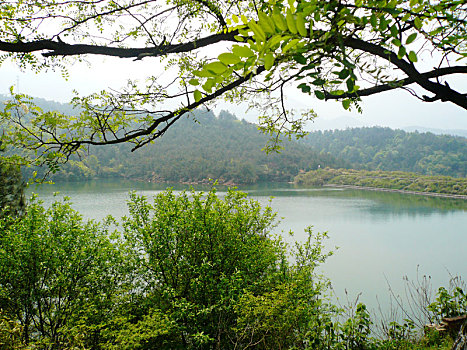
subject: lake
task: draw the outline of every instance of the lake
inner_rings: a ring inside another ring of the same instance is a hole
[[[360,299],[374,309],[378,306],[377,295],[380,304],[385,304],[389,299],[388,284],[397,294],[404,295],[403,276],[413,279],[424,275],[431,276],[433,288],[448,284],[451,275],[467,276],[467,200],[449,199],[358,190],[325,188],[313,189],[296,187],[290,184],[264,184],[252,186],[240,186],[241,190],[248,192],[251,197],[266,205],[270,202],[271,207],[278,213],[282,221],[275,231],[282,232],[285,239],[290,242],[305,239],[304,228],[313,224],[313,231],[327,231],[330,237],[325,244],[328,249],[339,248],[323,266],[323,272],[331,281],[336,294],[345,304],[346,292],[352,299],[360,293]],[[170,185],[116,180],[77,183],[64,183],[31,188],[48,206],[57,197],[69,196],[75,208],[87,219],[101,219],[109,214],[117,218],[127,214],[126,202],[130,189],[149,197]],[[173,185],[174,190],[185,190],[189,186]],[[288,234],[289,229],[296,233],[292,238]],[[208,186],[195,188],[208,191]],[[53,192],[61,192],[58,196],[54,197]],[[224,190],[219,186],[219,194]]]

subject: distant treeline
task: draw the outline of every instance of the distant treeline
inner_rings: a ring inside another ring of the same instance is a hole
[[[290,182],[299,172],[318,168],[318,166],[345,167],[350,165],[328,154],[313,151],[309,146],[297,142],[283,141],[283,152],[267,154],[261,150],[267,143],[268,138],[259,132],[256,125],[238,119],[228,112],[222,110],[217,118],[211,111],[194,111],[192,117],[179,121],[170,128],[163,137],[135,152],[131,152],[131,144],[126,144],[91,148],[89,154],[81,159],[74,158],[61,167],[61,171],[54,175],[54,180],[66,179],[71,180],[112,177],[119,177],[159,182],[188,182],[199,183],[213,179],[223,183],[245,184],[265,181]]]
[[[460,195],[467,195],[467,178],[456,178],[444,176],[425,176],[413,173],[398,171],[374,171],[343,169],[335,169],[327,168],[323,169],[313,170],[303,174],[298,175],[295,179],[295,183],[307,186],[322,186],[327,184],[340,185],[346,185],[408,191]]]
[[[400,130],[393,130],[389,128],[375,127],[365,127],[344,130],[324,131],[318,131],[310,133],[303,142],[319,152],[329,153],[337,158],[341,158],[351,163],[352,168],[360,169],[416,172],[427,175],[444,175],[458,177],[467,177],[467,138],[444,135],[435,135],[430,133],[407,132]]]

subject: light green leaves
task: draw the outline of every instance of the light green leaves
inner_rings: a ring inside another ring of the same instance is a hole
[[[248,27],[252,30],[254,34],[256,39],[260,39],[259,40],[264,42],[266,39],[266,35],[262,28],[254,21],[250,21],[248,24]]]
[[[241,59],[236,55],[232,53],[223,53],[218,56],[219,61],[226,65],[235,64],[241,62]]]
[[[246,46],[234,45],[232,49],[233,54],[239,57],[244,57],[248,58],[254,56],[254,52],[248,47]]]
[[[203,70],[205,70],[215,75],[223,73],[227,68],[227,66],[221,62],[217,61],[206,64],[203,68]]]
[[[348,110],[350,108],[351,100],[349,99],[346,99],[342,100],[342,105],[345,110]]]
[[[196,102],[199,102],[201,100],[202,96],[201,92],[199,90],[195,90],[193,94],[194,94],[194,98]]]
[[[305,21],[304,17],[302,13],[297,13],[296,23],[296,27],[298,31],[298,32],[301,36],[306,37],[308,32],[305,26]]]
[[[188,82],[189,84],[195,86],[199,85],[199,83],[198,79],[193,78],[192,80],[191,78]]]
[[[258,14],[259,18],[258,24],[266,33],[273,34],[275,33],[275,27],[274,23],[270,18],[268,15],[263,12],[260,11]]]
[[[289,10],[287,10],[286,20],[287,26],[290,32],[294,34],[297,34],[298,31],[296,25],[294,17],[291,11]]]
[[[269,53],[265,56],[264,61],[264,65],[266,70],[270,70],[273,67],[274,63],[274,57],[272,53]]]
[[[286,31],[288,28],[285,19],[283,15],[279,13],[272,15],[274,22],[278,29],[282,31]]]

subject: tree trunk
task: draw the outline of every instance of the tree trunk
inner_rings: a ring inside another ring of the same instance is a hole
[[[453,345],[452,350],[467,350],[467,320],[464,322],[460,328],[459,332],[455,341]]]

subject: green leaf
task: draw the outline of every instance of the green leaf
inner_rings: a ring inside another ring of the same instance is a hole
[[[236,64],[240,62],[241,62],[240,58],[232,53],[223,53],[218,56],[219,61],[226,65],[232,64]]]
[[[254,56],[254,52],[248,47],[246,46],[234,45],[232,49],[234,55],[238,56],[239,57],[250,57]]]
[[[203,69],[204,70],[198,71],[193,71],[193,74],[198,77],[206,78],[211,77],[216,75],[212,73]]]
[[[394,25],[393,24],[390,28],[391,35],[395,38],[397,38],[397,37],[399,33],[399,32],[396,26]]]
[[[205,84],[203,84],[203,88],[207,93],[211,93],[212,89],[216,82],[216,80],[212,78],[206,80]]]
[[[355,84],[355,83],[354,79],[350,78],[346,80],[346,84],[347,86],[348,92],[353,92]]]
[[[285,19],[283,15],[279,13],[272,15],[274,22],[278,29],[279,29],[282,31],[286,31],[287,29],[287,25],[285,21]]]
[[[415,63],[416,62],[418,61],[417,55],[414,51],[410,51],[408,56],[410,61]]]
[[[404,46],[400,46],[399,49],[397,56],[400,60],[401,59],[405,56],[406,52],[406,48]]]
[[[283,53],[285,53],[293,47],[297,45],[300,40],[298,39],[294,39],[292,40],[288,43],[285,46],[282,50]]]
[[[194,94],[194,98],[196,102],[200,101],[202,97],[202,95],[200,91],[199,90],[195,90],[193,94]]]
[[[321,100],[324,100],[325,98],[325,96],[323,92],[318,90],[315,90],[314,93],[317,98]]]
[[[342,105],[345,110],[348,110],[350,108],[351,100],[349,99],[346,99],[342,100]]]
[[[423,24],[419,17],[416,17],[414,20],[414,25],[417,29],[421,29]]]
[[[250,21],[248,25],[251,30],[253,31],[255,38],[255,39],[259,39],[259,41],[266,41],[266,35],[262,28],[257,24],[253,21]]]
[[[305,22],[304,17],[302,13],[297,13],[296,24],[297,29],[299,34],[302,36],[306,37],[308,34],[307,30],[305,26]]]
[[[310,86],[306,85],[308,84],[303,83],[299,85],[296,87],[300,89],[305,93],[309,93],[311,90]]]
[[[321,78],[319,78],[315,79],[312,83],[313,85],[320,86],[324,85],[326,82],[325,80]]]
[[[226,65],[221,62],[217,61],[214,62],[206,64],[203,68],[203,70],[206,70],[216,74],[220,74],[224,72],[227,68]]]
[[[344,68],[344,69],[340,71],[338,75],[340,79],[344,79],[348,77],[350,73],[350,71],[349,70]]]
[[[307,63],[307,59],[301,54],[297,54],[293,56],[293,58],[296,62],[301,64],[304,65]]]
[[[291,36],[286,36],[282,37],[281,35],[275,35],[267,41],[267,47],[270,48],[275,48],[273,47],[282,41],[285,41],[291,38],[289,37]]]
[[[412,33],[411,36],[410,34],[406,40],[406,44],[410,44],[411,43],[416,39],[417,35],[417,33]]]
[[[380,18],[379,29],[382,31],[386,30],[388,26],[389,22],[390,21],[386,21],[384,17],[382,17]]]
[[[289,9],[288,8],[286,18],[287,26],[290,32],[294,34],[297,34],[298,30],[297,29],[293,15]]]
[[[272,67],[274,63],[274,57],[272,53],[268,53],[265,57],[264,59],[265,63],[265,68],[266,70],[270,70]]]
[[[402,45],[401,41],[398,39],[394,39],[391,41],[395,46],[400,47]]]
[[[199,83],[198,79],[193,79],[195,78],[191,79],[187,82],[190,84],[194,86],[200,85],[199,84]]]
[[[372,14],[370,18],[370,23],[374,29],[375,28],[377,27],[377,18],[375,14]]]
[[[275,28],[274,23],[270,20],[269,16],[265,14],[266,13],[259,11],[261,12],[258,12],[259,19],[258,23],[261,28],[267,33],[274,34],[275,32]]]

